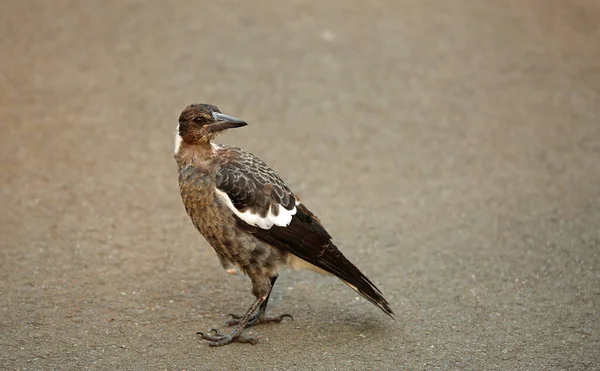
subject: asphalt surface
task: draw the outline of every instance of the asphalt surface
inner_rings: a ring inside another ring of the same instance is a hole
[[[260,370],[541,369],[600,369],[600,5],[598,1],[418,1],[246,2],[136,1],[80,2],[4,1],[0,4],[0,188],[0,369]],[[293,313],[295,321],[253,328],[249,332],[263,337],[258,345],[239,344],[211,349],[194,334],[222,324],[227,313],[244,311],[252,301],[249,282],[244,276],[225,274],[212,250],[189,222],[179,197],[172,138],[180,111],[191,102],[213,103],[250,124],[220,137],[221,142],[243,146],[270,164],[325,224],[339,246],[382,290],[397,314],[395,322],[336,280],[307,272],[284,272],[275,286],[270,306],[272,313]]]

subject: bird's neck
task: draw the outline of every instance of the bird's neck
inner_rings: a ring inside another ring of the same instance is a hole
[[[212,159],[214,152],[212,144],[209,142],[203,142],[191,144],[182,141],[175,150],[174,157],[180,169],[187,165],[209,165]]]

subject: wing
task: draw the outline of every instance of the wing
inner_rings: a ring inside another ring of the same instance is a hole
[[[298,199],[276,173],[254,155],[234,147],[223,147],[222,151],[229,151],[228,156],[220,156],[225,159],[217,175],[217,196],[236,214],[238,227],[254,235],[259,239],[274,247],[284,250],[313,265],[340,278],[349,286],[389,315],[393,313],[380,291],[364,274],[347,259],[331,241],[331,237],[320,222]]]
[[[219,148],[221,161],[219,170],[216,176],[217,195],[235,214],[239,218],[250,225],[269,230],[272,226],[288,226],[296,212],[296,198],[280,177],[263,162],[255,156],[236,147],[220,146]]]

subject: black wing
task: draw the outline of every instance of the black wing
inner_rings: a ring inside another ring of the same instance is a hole
[[[255,223],[250,225],[243,217],[236,215],[238,227],[254,235],[259,239],[275,247],[286,251],[338,277],[361,295],[391,316],[393,312],[379,289],[356,267],[345,257],[333,243],[330,236],[318,219],[305,206],[301,204],[277,174],[255,156],[240,149],[230,147],[226,150],[234,151],[227,162],[223,163],[217,175],[217,188],[228,195],[232,203],[239,212],[248,211],[266,217],[269,210],[276,210],[281,205],[287,210],[294,210],[290,221],[284,225],[273,224],[270,228],[262,228]]]

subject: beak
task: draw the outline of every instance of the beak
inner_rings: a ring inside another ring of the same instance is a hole
[[[214,133],[229,129],[234,128],[242,127],[247,125],[247,122],[244,121],[231,116],[226,115],[221,113],[213,112],[212,115],[216,121],[208,126],[207,128],[209,132]]]

